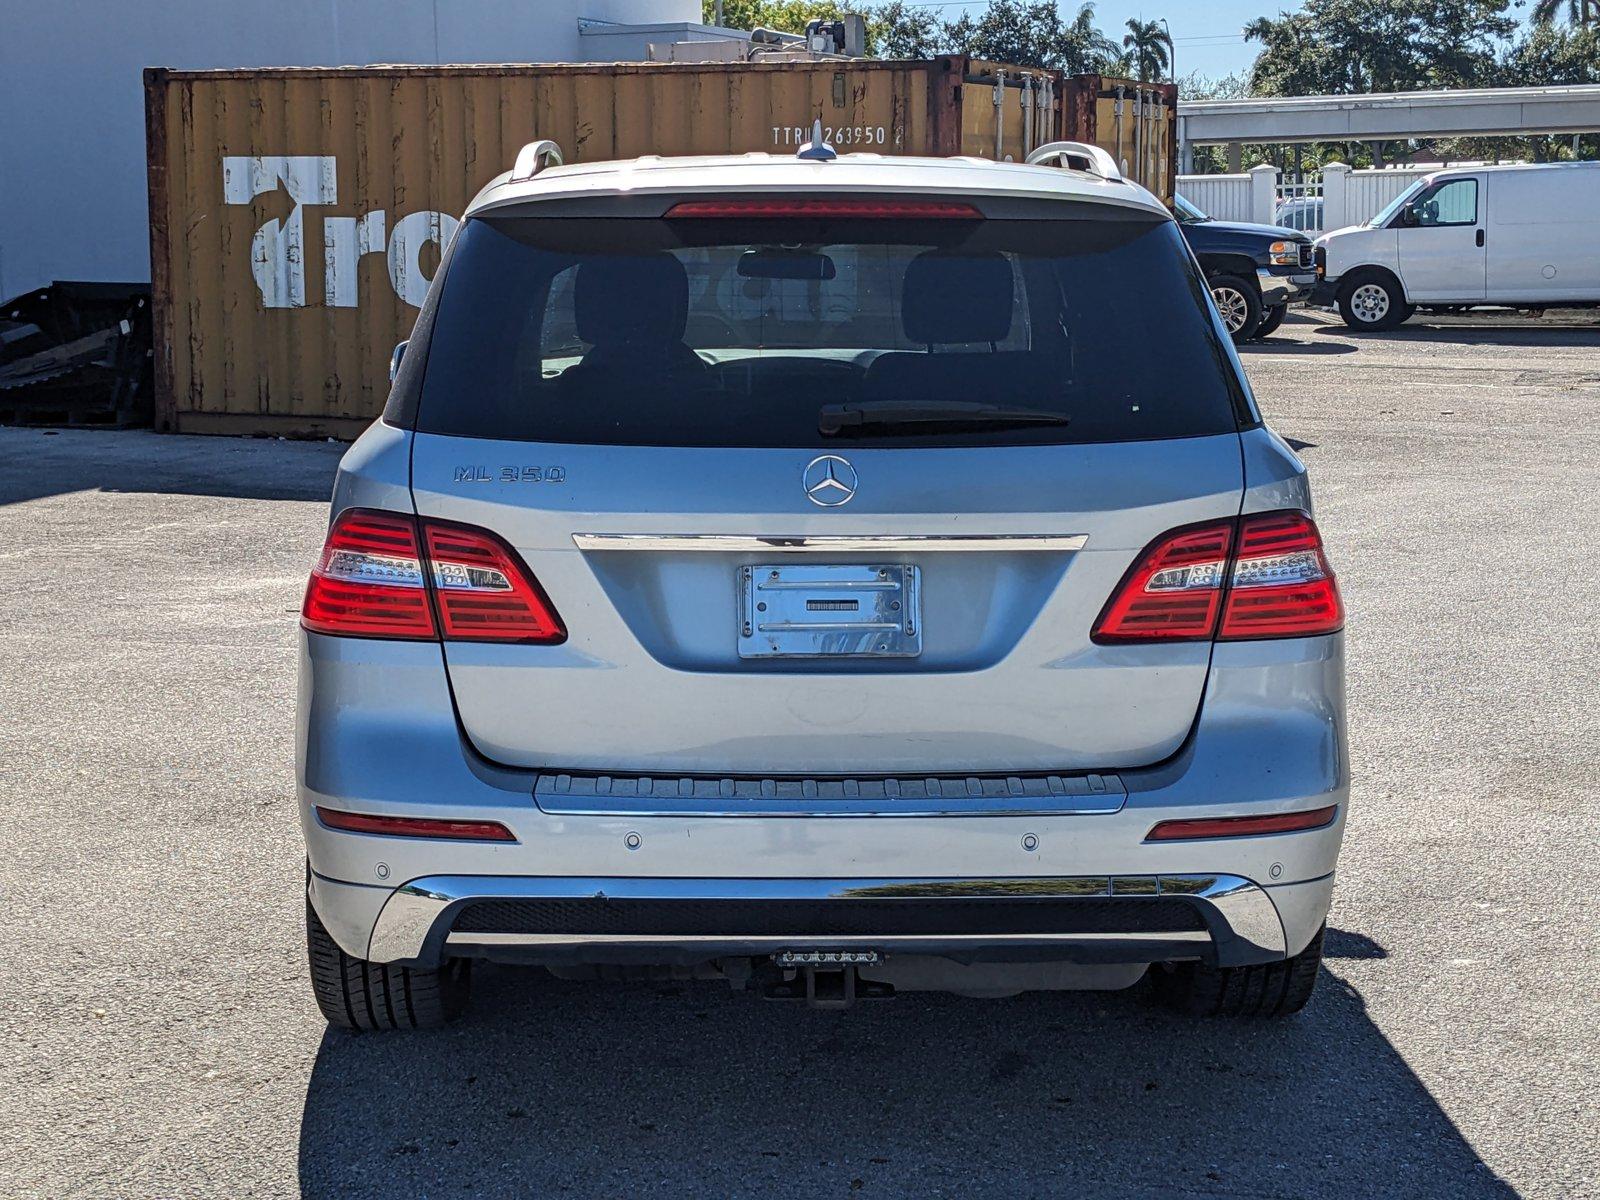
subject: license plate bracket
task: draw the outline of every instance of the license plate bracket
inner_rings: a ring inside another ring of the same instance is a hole
[[[921,654],[920,570],[910,565],[806,564],[742,566],[739,572],[740,600],[738,652],[741,658],[908,658]]]

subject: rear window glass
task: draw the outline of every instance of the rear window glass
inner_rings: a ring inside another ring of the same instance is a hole
[[[1147,220],[644,219],[474,218],[457,235],[429,343],[416,427],[422,432],[512,440],[666,446],[986,445],[1095,442],[1208,435],[1235,430],[1240,388],[1174,224]]]

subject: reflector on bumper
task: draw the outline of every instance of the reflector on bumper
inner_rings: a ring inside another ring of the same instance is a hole
[[[1261,816],[1183,819],[1160,822],[1147,833],[1146,841],[1202,839],[1260,835],[1320,828],[1332,823],[1337,812],[1337,805],[1302,812]]]

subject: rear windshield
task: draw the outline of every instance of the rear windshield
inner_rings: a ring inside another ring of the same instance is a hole
[[[1236,430],[1241,391],[1175,224],[1148,220],[888,220],[855,218],[478,218],[464,224],[452,252],[428,348],[417,422],[421,432],[486,438],[622,445],[795,447],[1084,443],[1209,435]]]

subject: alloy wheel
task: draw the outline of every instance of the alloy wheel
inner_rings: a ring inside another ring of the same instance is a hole
[[[1223,286],[1212,288],[1212,295],[1229,335],[1238,333],[1248,320],[1249,308],[1246,297],[1234,287]]]

